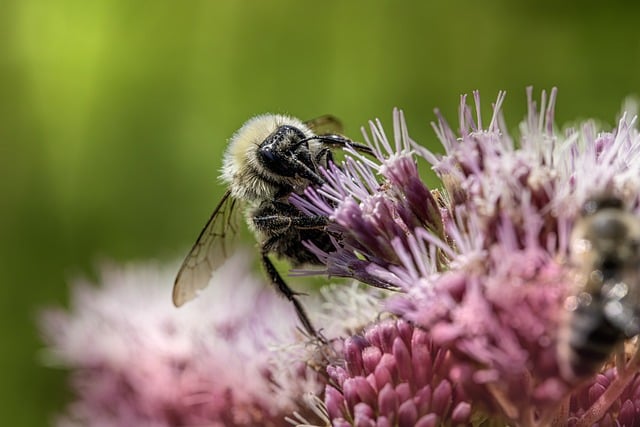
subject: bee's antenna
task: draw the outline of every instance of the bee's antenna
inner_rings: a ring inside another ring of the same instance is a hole
[[[311,140],[316,140],[332,145],[343,147],[351,147],[360,152],[372,155],[374,154],[370,147],[356,142],[348,138],[338,134],[330,134],[326,135],[314,135],[303,139],[297,142],[298,144],[310,141]]]

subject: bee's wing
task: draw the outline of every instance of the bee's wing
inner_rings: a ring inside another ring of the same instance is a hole
[[[236,201],[228,190],[222,198],[198,237],[195,243],[183,262],[175,280],[173,290],[173,304],[178,307],[196,297],[198,293],[208,285],[212,274],[227,258],[230,252],[230,246],[233,242],[233,237],[237,231],[237,227],[235,223],[234,210]]]
[[[626,335],[629,338],[634,336],[640,334],[640,284],[638,281],[638,271],[625,271],[616,281],[605,294],[605,302],[604,313],[607,320]]]
[[[327,114],[310,120],[304,123],[317,135],[338,134],[342,134],[344,130],[342,122],[339,119],[332,115]]]

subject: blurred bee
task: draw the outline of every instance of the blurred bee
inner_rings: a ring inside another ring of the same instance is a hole
[[[567,299],[568,316],[559,338],[559,356],[561,372],[566,378],[573,379],[591,374],[603,364],[619,343],[640,333],[640,219],[626,209],[620,199],[609,195],[588,200],[583,207],[582,215],[575,224],[571,237],[571,251],[572,261],[580,272],[580,288],[577,293]]]
[[[212,274],[227,258],[237,230],[233,220],[237,200],[243,203],[246,222],[256,238],[261,252],[261,260],[267,276],[279,292],[292,302],[299,318],[306,331],[313,336],[318,336],[296,295],[282,278],[269,257],[269,253],[285,259],[295,266],[321,263],[302,243],[308,240],[323,250],[330,251],[333,245],[325,228],[328,220],[325,216],[306,216],[287,200],[292,193],[301,194],[308,186],[320,186],[325,182],[318,167],[327,168],[332,159],[332,148],[350,146],[362,152],[371,153],[369,148],[340,135],[342,129],[339,121],[331,116],[324,116],[309,122],[303,122],[295,118],[283,115],[265,114],[250,119],[231,138],[224,155],[221,178],[228,188],[201,232],[178,272],[173,289],[173,302],[177,307],[192,299],[208,284]]]

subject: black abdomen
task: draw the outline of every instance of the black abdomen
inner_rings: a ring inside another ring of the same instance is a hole
[[[592,374],[607,360],[615,346],[625,338],[620,330],[610,323],[604,315],[603,304],[600,298],[595,298],[588,304],[579,304],[571,314],[568,327],[565,346],[566,356],[566,363],[570,376],[581,377]]]

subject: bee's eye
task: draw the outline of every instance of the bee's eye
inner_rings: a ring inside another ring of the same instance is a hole
[[[261,162],[266,166],[271,166],[271,164],[277,163],[278,155],[273,149],[272,145],[267,146],[259,147],[258,152]]]
[[[289,161],[283,153],[277,149],[275,144],[263,144],[257,151],[258,157],[261,164],[268,170],[280,176],[293,176],[295,171],[292,168]]]

